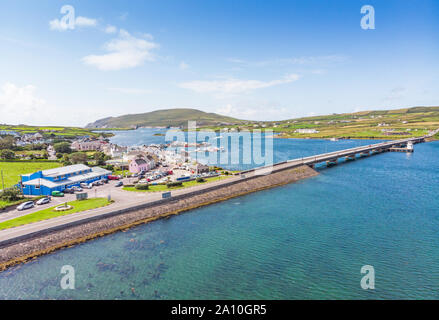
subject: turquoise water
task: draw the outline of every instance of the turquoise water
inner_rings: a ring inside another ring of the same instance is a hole
[[[0,299],[47,299],[315,299],[439,299],[439,293],[439,142],[416,145],[414,154],[386,153],[325,169],[321,167],[319,176],[281,187],[248,195],[188,212],[178,216],[134,228],[53,253],[0,273]],[[282,160],[306,154],[341,149],[360,144],[370,144],[372,141],[353,141],[293,140],[275,139],[275,159]],[[60,270],[63,265],[72,265],[76,270],[76,290],[62,290],[59,284],[62,277]],[[374,290],[363,290],[360,286],[362,265],[374,265],[376,277]]]

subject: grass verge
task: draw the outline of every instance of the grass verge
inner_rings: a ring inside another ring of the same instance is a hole
[[[5,221],[0,223],[0,230],[6,229],[27,224],[45,220],[57,217],[80,212],[101,207],[108,205],[113,202],[105,198],[91,198],[93,199],[81,200],[77,200],[66,203],[74,208],[66,211],[62,211],[58,212],[54,210],[55,206],[28,214],[17,218]]]
[[[228,175],[230,176],[219,176],[215,177],[205,178],[206,182],[198,182],[195,180],[190,181],[186,182],[183,182],[182,186],[178,186],[169,188],[165,185],[149,185],[149,189],[147,190],[138,190],[134,188],[136,187],[129,186],[123,187],[123,190],[137,192],[160,192],[173,190],[186,188],[189,187],[203,184],[220,180],[225,179],[229,178],[227,177],[232,177],[232,175]]]

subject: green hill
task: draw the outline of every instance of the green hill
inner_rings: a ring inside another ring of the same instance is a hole
[[[248,121],[232,126],[223,126],[209,127],[215,130],[223,130],[227,127],[229,131],[232,127],[237,131],[244,130],[251,130],[256,128],[265,129],[270,129],[277,134],[276,137],[293,138],[350,138],[373,139],[395,139],[420,136],[425,135],[434,130],[439,129],[439,107],[423,107],[417,107],[388,110],[380,110],[362,111],[353,113],[333,114],[274,121]],[[439,139],[439,132],[434,138]]]
[[[187,127],[188,121],[196,121],[198,126],[206,126],[227,125],[238,124],[243,121],[229,117],[220,115],[213,113],[208,113],[194,109],[167,109],[165,110],[159,110],[151,112],[139,114],[130,114],[117,117],[109,117],[101,119],[87,125],[86,128],[123,128],[171,126],[174,127]]]

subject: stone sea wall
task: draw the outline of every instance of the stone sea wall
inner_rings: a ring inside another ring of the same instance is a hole
[[[27,261],[62,248],[69,247],[86,241],[95,238],[109,234],[162,218],[168,217],[196,208],[250,193],[290,183],[317,175],[318,173],[310,167],[305,165],[276,172],[268,175],[258,176],[251,179],[238,180],[233,184],[220,187],[202,193],[198,192],[180,199],[172,199],[144,209],[136,209],[124,213],[75,226],[11,244],[0,249],[0,271],[13,265]]]

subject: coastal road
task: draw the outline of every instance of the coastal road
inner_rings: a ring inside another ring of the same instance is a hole
[[[11,242],[11,240],[32,234],[40,233],[52,228],[62,228],[63,225],[68,225],[74,222],[76,223],[85,222],[92,218],[104,217],[110,215],[116,211],[133,208],[147,204],[152,204],[162,200],[162,192],[135,192],[125,191],[119,188],[114,188],[114,182],[107,185],[89,191],[89,197],[107,197],[109,193],[116,202],[108,206],[54,218],[48,220],[37,222],[31,224],[3,230],[0,231],[0,246]],[[272,166],[244,171],[240,174],[217,181],[200,184],[192,187],[174,190],[171,191],[173,197],[207,189],[238,181],[244,178],[250,178],[255,175],[266,174],[296,167],[303,165],[312,165],[321,162],[328,161],[373,150],[385,150],[398,145],[406,143],[409,141],[419,142],[423,139],[417,138],[407,139],[380,143],[332,152],[309,157],[295,159],[283,162]]]

